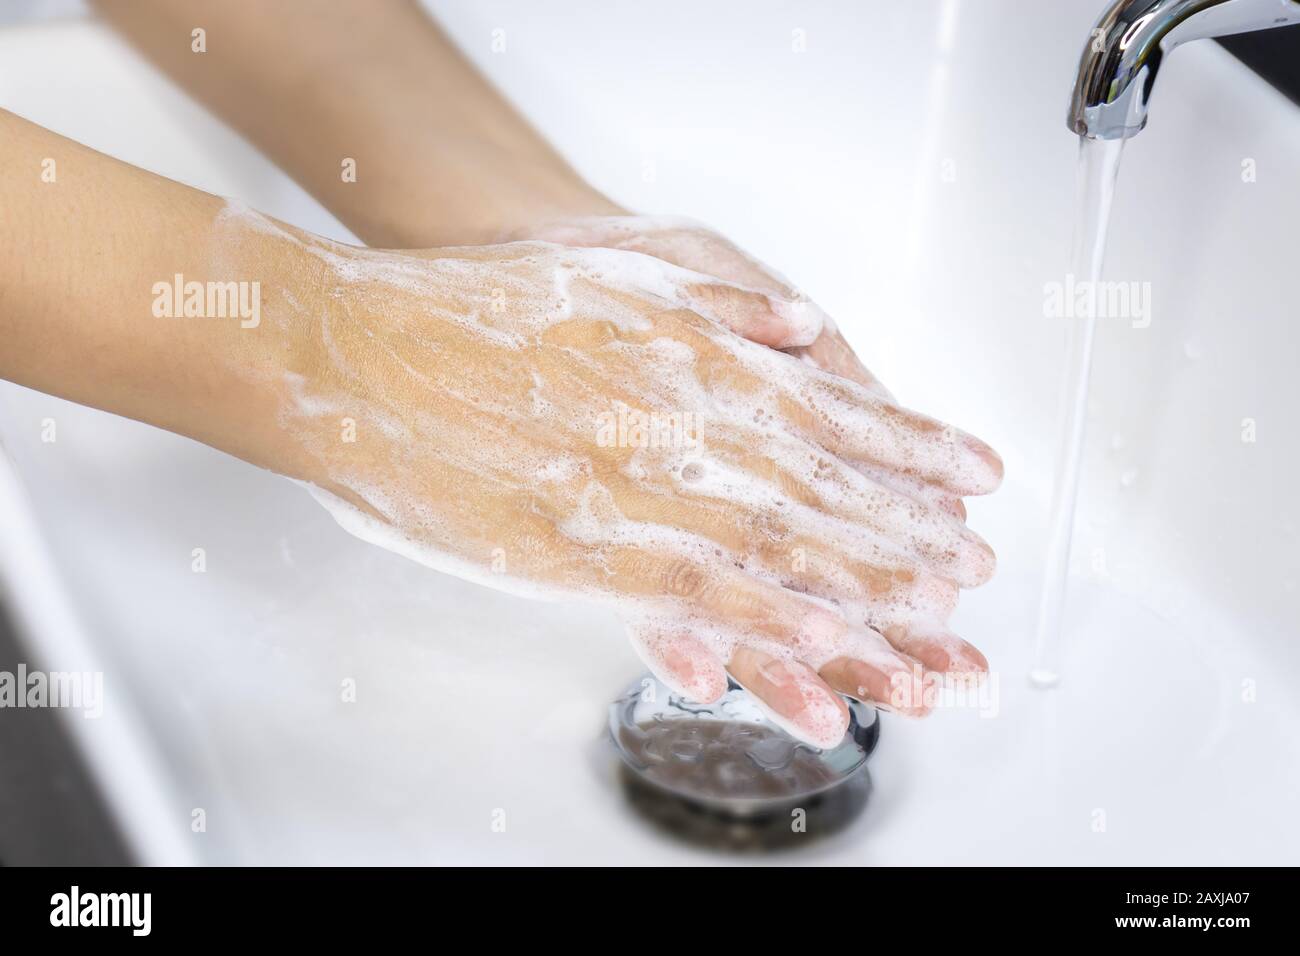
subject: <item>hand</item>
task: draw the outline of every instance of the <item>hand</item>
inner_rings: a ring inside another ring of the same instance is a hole
[[[864,366],[826,315],[774,270],[744,252],[732,242],[701,223],[682,217],[620,215],[612,216],[581,216],[549,221],[515,231],[510,238],[541,240],[576,247],[601,247],[640,252],[684,268],[712,276],[738,286],[796,303],[801,311],[814,315],[825,327],[812,343],[791,348],[792,353],[821,369],[855,381],[873,393],[892,399],[887,390]],[[785,348],[779,337],[758,326],[737,331],[753,340],[777,348]]]
[[[861,362],[829,316],[812,303],[785,278],[707,226],[685,217],[618,215],[576,215],[515,230],[514,239],[540,239],[575,247],[606,247],[640,252],[753,290],[796,303],[800,312],[817,316],[823,330],[811,344],[786,348],[788,352],[814,367],[857,383],[886,403],[895,404],[892,394]],[[947,599],[906,620],[875,607],[870,599],[841,601],[841,607],[851,621],[859,621],[888,637],[894,647],[913,656],[929,673],[983,673],[988,663],[977,650],[954,635],[943,626],[957,602],[954,588]],[[672,630],[642,631],[632,634],[655,673],[670,686],[699,699],[715,699],[725,686],[717,666],[709,667],[709,655],[690,634]],[[877,462],[858,459],[849,464],[878,485],[964,520],[967,514],[963,501],[942,483],[896,470]],[[845,691],[850,696],[869,697],[881,704],[919,713],[915,698],[890,694],[878,675],[866,675],[875,678],[867,694]],[[781,349],[778,337],[759,324],[734,330],[749,339]],[[1003,467],[997,455],[984,445],[981,453],[1000,479]],[[802,694],[788,690],[783,699],[791,709],[801,706]],[[751,677],[746,686],[757,691],[773,688],[771,683]],[[853,674],[840,674],[830,683],[841,688],[854,683]]]
[[[623,214],[608,216],[575,216],[544,222],[515,230],[508,238],[542,240],[574,247],[603,247],[640,252],[681,267],[721,279],[732,284],[793,303],[791,310],[822,326],[820,334],[807,345],[789,346],[790,329],[757,322],[734,330],[748,339],[785,350],[812,366],[854,382],[888,402],[896,402],[891,393],[862,363],[832,320],[781,275],[705,225],[688,218]],[[966,510],[960,499],[947,494],[943,488],[859,461],[856,466],[877,482],[942,508],[965,520]],[[1001,470],[1001,464],[994,455],[993,465]]]
[[[489,242],[504,234],[641,253],[701,274],[664,292],[647,268],[635,294],[607,286],[593,274],[577,282],[584,291],[582,314],[521,332],[522,382],[531,381],[530,361],[579,364],[568,376],[570,412],[587,414],[620,398],[641,412],[670,399],[703,418],[702,477],[687,491],[662,454],[620,457],[603,448],[584,457],[592,490],[632,483],[615,510],[656,503],[645,523],[718,542],[704,582],[717,593],[720,567],[780,598],[834,613],[859,638],[865,624],[885,631],[897,649],[938,670],[983,667],[983,658],[941,626],[958,585],[979,578],[953,569],[959,553],[934,554],[937,533],[962,535],[960,495],[990,490],[1002,467],[988,447],[896,406],[822,315],[771,272],[716,235],[688,222],[626,219],[618,206],[590,187],[470,66],[429,19],[412,5],[277,3],[275,17],[250,17],[245,5],[228,3],[204,13],[210,30],[225,40],[202,58],[190,56],[168,39],[189,29],[183,10],[168,2],[99,2],[107,16],[166,70],[263,149],[368,244],[419,248]],[[709,614],[688,614],[704,597],[676,598],[681,614],[641,616],[634,630],[657,673],[698,699],[720,691],[724,664],[788,720],[802,727],[840,702],[797,662],[816,659],[791,644],[789,621],[768,622],[786,636],[773,660],[715,635]],[[426,352],[380,300],[366,299],[368,282],[353,277],[328,304],[345,329],[370,328],[394,355],[368,340],[352,343],[359,365],[347,382],[326,364],[299,385],[366,397],[371,389],[410,395],[397,440],[373,438],[372,485],[404,458],[439,457],[436,410],[414,401],[436,393],[442,413],[463,399],[436,389],[457,372]],[[214,425],[205,415],[213,389],[241,372],[175,363],[176,376],[157,391],[184,404],[114,394],[108,405],[258,461],[286,453],[248,434],[259,413]],[[525,265],[487,245],[482,256],[502,255],[502,299],[491,301],[442,275],[456,295],[409,294],[411,322],[445,300],[453,308],[506,304],[505,316],[525,322],[560,291],[545,267],[512,286]],[[601,312],[630,297],[674,329],[675,359],[713,392],[672,392],[685,378],[659,380],[661,355]],[[877,671],[827,663],[821,675],[844,692],[885,700]],[[341,90],[309,83],[323,61],[357,64],[367,81]],[[452,491],[413,474],[395,480],[406,501],[443,502]],[[432,277],[479,254],[459,251],[407,257],[399,273],[425,261]],[[723,467],[766,480],[761,498],[715,479]],[[786,357],[739,344],[719,326],[794,353]],[[120,375],[73,394],[82,401],[119,390]],[[360,174],[350,182],[320,156],[352,157]],[[565,528],[563,509],[539,498],[540,520]],[[619,378],[607,365],[633,353],[640,364]],[[470,361],[462,370],[480,387],[494,375]],[[255,387],[224,403],[231,410],[262,399]],[[538,404],[524,434],[543,433],[545,404]],[[373,262],[354,250],[335,250],[337,263]],[[627,578],[605,576],[601,585],[622,595]],[[705,321],[711,332],[687,331],[686,315]],[[556,342],[601,331],[581,348]],[[556,387],[554,374],[537,387],[540,402]],[[294,301],[316,303],[317,289],[303,287]],[[733,628],[750,619],[739,612],[720,615]],[[301,470],[330,485],[318,462]],[[218,335],[191,332],[196,350]],[[650,467],[635,481],[617,468]],[[398,513],[389,524],[422,530]],[[740,411],[757,415],[743,423],[725,418]],[[62,371],[51,387],[69,391]],[[567,262],[591,266],[576,250]],[[533,400],[517,388],[500,393]],[[871,648],[886,643],[867,633]]]
[[[993,572],[993,552],[953,515],[876,483],[859,469],[880,470],[957,496],[990,492],[1000,480],[996,456],[976,439],[896,406],[874,390],[742,337],[734,330],[778,329],[770,343],[802,348],[816,342],[819,328],[799,302],[737,286],[638,252],[526,242],[402,253],[351,248],[284,233],[306,262],[326,265],[323,296],[316,277],[284,297],[278,325],[300,329],[317,358],[308,373],[285,376],[281,396],[282,446],[273,467],[311,483],[347,530],[443,569],[499,587],[612,600],[628,620],[636,642],[656,672],[693,699],[710,700],[722,692],[728,670],[797,734],[823,747],[839,741],[848,715],[835,691],[888,705],[893,675],[910,673],[917,660],[934,669],[982,669],[983,657],[942,628],[959,588],[980,584]],[[355,422],[354,442],[339,430],[343,420]]]

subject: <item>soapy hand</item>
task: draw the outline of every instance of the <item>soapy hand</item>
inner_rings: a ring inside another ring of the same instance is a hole
[[[819,316],[823,330],[811,344],[785,348],[788,353],[817,368],[849,380],[890,403],[896,402],[892,394],[865,366],[832,321],[783,276],[701,222],[685,217],[623,215],[588,215],[549,220],[514,231],[513,237],[545,240],[576,247],[605,247],[637,251],[792,303]],[[988,667],[982,655],[938,625],[926,628],[900,621],[885,621],[882,628],[896,647],[910,652],[929,672],[982,672]],[[876,483],[933,508],[944,510],[964,521],[967,515],[963,501],[940,482],[925,480],[869,461],[853,460],[852,466]],[[679,638],[676,642],[678,651],[655,668],[661,678],[681,690],[700,656],[689,640]],[[754,341],[780,347],[764,327],[755,325],[735,328],[736,332]],[[863,621],[880,626],[880,617],[867,608],[858,610]],[[989,451],[989,459],[1001,475],[1001,462]]]
[[[891,403],[896,401],[889,391],[865,366],[836,327],[835,323],[784,277],[706,225],[687,217],[622,215],[605,216],[577,216],[551,220],[513,231],[510,238],[541,240],[577,247],[603,247],[636,251],[793,304],[800,312],[816,316],[823,329],[811,343],[792,347],[782,346],[776,329],[755,323],[734,330],[750,340],[784,349],[808,364],[856,383]],[[872,479],[965,519],[966,511],[961,499],[948,494],[941,486],[909,479],[897,473],[856,463]]]
[[[660,677],[701,701],[721,693],[727,669],[805,738],[834,743],[847,715],[834,690],[915,711],[915,702],[893,698],[888,679],[917,664],[934,671],[982,669],[983,657],[944,628],[958,590],[990,574],[992,555],[964,526],[960,495],[990,491],[1001,472],[995,455],[975,440],[898,407],[821,313],[777,275],[716,234],[690,221],[635,218],[589,185],[494,91],[415,4],[277,4],[276,18],[248,16],[247,4],[225,3],[205,13],[208,30],[226,38],[203,57],[178,56],[172,38],[190,28],[174,2],[98,2],[106,16],[162,67],[257,144],[370,245],[442,250],[402,255],[333,246],[264,221],[250,234],[205,241],[210,199],[83,156],[97,171],[58,189],[87,251],[46,259],[59,281],[19,271],[32,295],[17,311],[25,336],[0,375],[162,426],[309,482],[352,529],[428,562],[492,582],[613,598],[626,612],[637,644]],[[222,323],[163,324],[101,314],[108,284],[128,303],[157,278],[183,273],[216,281],[254,276],[266,291],[264,324],[232,336]],[[308,81],[326,60],[355,63],[368,79],[350,92]],[[149,210],[148,223],[134,222],[131,270],[101,254],[107,238],[124,249],[121,209]],[[57,223],[48,189],[16,219],[37,233]],[[96,284],[52,267],[73,262],[112,266]],[[321,156],[358,157],[363,176],[345,177]],[[33,137],[26,162],[39,164],[56,147]],[[93,302],[49,289],[95,289]],[[534,243],[490,245],[504,235]],[[287,238],[298,254],[279,260]],[[57,231],[50,247],[73,247]]]
[[[576,247],[605,247],[643,253],[681,267],[706,274],[739,286],[797,304],[799,308],[817,314],[823,322],[823,332],[813,341],[789,351],[818,368],[854,381],[876,394],[892,399],[888,391],[860,361],[833,323],[781,275],[702,223],[683,217],[621,215],[613,216],[583,216],[549,221],[514,232],[511,238],[541,240]],[[735,330],[751,340],[778,348],[786,348],[766,329],[757,325]]]
[[[762,700],[786,728],[821,747],[838,742],[848,717],[839,693],[918,713],[921,703],[891,701],[891,680],[914,670],[983,670],[983,657],[943,627],[960,588],[981,584],[993,571],[993,552],[951,512],[901,488],[931,488],[949,499],[991,491],[1000,480],[1001,464],[983,442],[897,406],[873,382],[837,375],[775,348],[816,349],[826,334],[824,316],[789,290],[757,281],[728,282],[642,251],[525,242],[402,253],[362,249],[298,238],[304,256],[324,265],[329,292],[309,327],[317,359],[309,373],[284,377],[281,422],[292,447],[280,469],[306,481],[349,531],[442,569],[492,585],[540,595],[574,595],[615,601],[650,667],[676,690],[703,702],[723,693],[727,671]],[[340,421],[355,423],[350,441]]]

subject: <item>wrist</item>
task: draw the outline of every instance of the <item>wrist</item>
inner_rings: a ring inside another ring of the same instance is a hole
[[[307,245],[321,241],[237,204],[227,203],[215,218],[207,248],[206,286],[221,285],[239,305],[229,318],[194,320],[213,330],[202,360],[204,375],[194,375],[195,388],[181,403],[191,409],[189,425],[177,431],[264,468],[297,477],[301,467],[300,458],[284,430],[284,411],[295,387],[318,376],[322,364],[319,319],[332,305],[328,263]]]
[[[415,249],[489,244],[509,240],[546,222],[577,217],[625,215],[626,211],[566,168],[560,169],[503,156],[496,160],[480,155],[473,163],[466,161],[459,173],[431,178],[425,166],[409,178],[394,177],[385,196],[375,196],[363,217],[353,215],[348,223],[367,244],[378,247]]]
[[[364,244],[378,248],[415,249],[491,244],[543,222],[564,218],[620,215],[625,211],[589,184],[526,125],[466,122],[458,134],[451,137],[425,105],[427,96],[401,95],[407,107],[400,117],[366,117],[366,129],[354,129],[360,105],[343,115],[326,114],[325,128],[351,130],[343,139],[350,144],[347,155],[355,159],[355,176],[344,178],[336,171],[331,182],[307,182],[308,187]],[[330,104],[328,110],[343,110],[347,104]]]

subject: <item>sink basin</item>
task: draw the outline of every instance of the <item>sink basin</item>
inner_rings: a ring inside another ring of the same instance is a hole
[[[1297,495],[1300,333],[1294,321],[1294,224],[1300,220],[1300,112],[1214,44],[1189,44],[1166,64],[1149,128],[1126,148],[1114,212],[1107,277],[1151,284],[1151,323],[1100,322],[1061,686],[1044,692],[1026,684],[1049,501],[1065,323],[1044,314],[1045,285],[1065,279],[1077,145],[1063,124],[1069,82],[1100,0],[915,1],[796,11],[777,1],[680,5],[692,28],[660,10],[584,0],[559,19],[522,0],[431,6],[468,53],[592,181],[633,208],[698,216],[781,268],[822,304],[901,400],[982,435],[1003,453],[1009,477],[996,497],[969,502],[970,521],[999,551],[999,576],[963,599],[954,625],[991,659],[996,706],[945,708],[921,723],[884,716],[871,804],[852,829],[785,859],[860,865],[929,863],[1280,864],[1300,859],[1300,832],[1290,823],[1300,782],[1300,572]],[[614,617],[598,609],[527,602],[435,573],[349,537],[294,484],[174,435],[0,382],[0,566],[5,596],[35,662],[105,673],[104,718],[65,722],[133,849],[145,863],[681,863],[727,859],[662,838],[631,815],[594,750],[609,700],[641,670]],[[92,19],[0,27],[0,106],[118,157],[342,240],[351,237],[318,205]],[[505,30],[506,52],[493,54],[493,30]]]

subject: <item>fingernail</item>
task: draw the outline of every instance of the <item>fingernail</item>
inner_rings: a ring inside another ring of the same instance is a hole
[[[971,588],[980,586],[992,578],[996,570],[997,562],[996,555],[990,545],[974,532],[963,526],[963,546],[958,561],[958,567],[954,569],[956,583],[963,588]]]
[[[785,343],[780,348],[791,348],[811,345],[820,335],[824,326],[825,316],[821,309],[809,300],[783,300],[769,296],[768,301],[772,312],[781,319],[786,332]]]
[[[988,467],[992,480],[992,485],[989,490],[994,490],[1004,477],[1005,469],[1003,460],[993,448],[981,440],[968,436],[965,443],[967,448],[977,456]]]
[[[795,678],[789,667],[782,660],[773,658],[760,664],[757,669],[757,673],[774,688],[783,688],[793,685]]]

